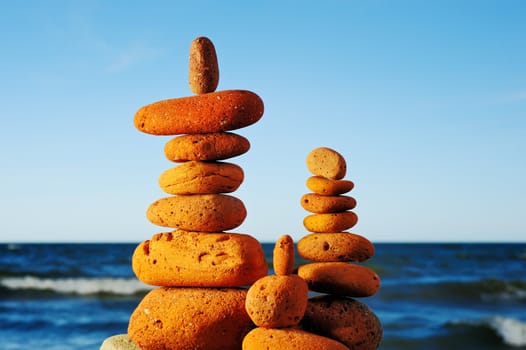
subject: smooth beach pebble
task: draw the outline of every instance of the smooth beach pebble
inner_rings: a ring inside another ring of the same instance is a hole
[[[162,173],[158,181],[161,188],[164,192],[175,195],[180,194],[204,194],[225,193],[234,192],[241,184],[244,178],[244,174],[241,167],[234,164],[223,162],[213,162],[189,161],[181,164]]]
[[[221,132],[216,133],[194,134],[176,136],[165,144],[164,151],[166,158],[175,162],[181,162],[194,160],[201,161],[210,161],[228,159],[246,153],[250,148],[250,142],[244,137],[235,133]]]
[[[335,213],[313,214],[308,216],[304,218],[303,222],[304,226],[308,231],[321,233],[328,232],[342,232],[352,227],[357,223],[358,219],[357,215],[351,211],[347,211],[343,212]]]
[[[310,176],[306,182],[306,186],[313,192],[322,195],[340,195],[351,191],[354,187],[354,183],[349,180],[333,180],[320,176]]]
[[[366,238],[360,235],[346,232],[340,233],[314,233],[303,237],[298,241],[297,246],[298,253],[303,259],[320,262],[341,262],[356,261],[361,262],[371,258],[374,254],[374,245]]]
[[[282,235],[276,242],[273,252],[273,263],[274,273],[277,275],[289,275],[293,273],[294,267],[295,256],[294,249],[294,243],[292,237],[288,235]]]
[[[136,113],[134,119],[134,125],[140,131],[155,135],[167,135],[209,133],[233,130],[245,127],[255,123],[262,117],[264,110],[263,102],[259,96],[252,92],[244,90],[226,90],[206,94],[165,100],[150,104],[139,109]]]
[[[340,297],[332,295],[316,296],[309,299],[306,312],[301,324],[303,328],[314,333],[334,339],[344,344],[353,350],[374,350],[378,348],[382,339],[383,331],[381,323],[377,316],[364,304],[351,298]]]
[[[374,295],[378,290],[380,286],[380,278],[374,271],[367,267],[359,265],[342,262],[318,262],[303,265],[298,267],[298,275],[304,279],[308,283],[309,290],[322,293],[353,297],[366,297]]]
[[[291,327],[297,325],[302,318],[306,307],[308,295],[308,288],[306,282],[301,278],[296,275],[278,276],[277,274],[263,277],[255,282],[248,290],[246,298],[246,310],[252,320],[257,326],[271,328],[276,328]]]
[[[313,150],[307,156],[306,162],[308,170],[314,175],[320,176],[335,180],[343,179],[346,173],[346,162],[343,156],[334,150],[326,147],[321,147]]]
[[[193,93],[200,94],[209,93],[215,91],[219,81],[219,68],[215,48],[211,40],[205,37],[198,37],[192,41],[190,48],[189,59],[189,86]]]
[[[205,232],[217,232],[229,230],[237,227],[241,225],[246,217],[246,208],[241,200],[233,196],[222,194],[195,194],[193,195],[178,195],[159,199],[150,205],[147,211],[147,217],[150,222],[156,225],[173,228],[178,228],[183,230]]]
[[[246,289],[223,288],[158,288],[149,292],[142,300],[131,315],[128,326],[128,336],[142,349],[192,349],[223,350],[237,350],[241,348],[244,336],[254,327],[245,310],[244,305],[246,294]]]
[[[302,196],[300,202],[303,208],[308,211],[314,213],[328,213],[341,212],[353,209],[356,207],[356,201],[353,197],[345,196],[332,196],[322,195],[314,193],[309,193]]]
[[[136,247],[132,259],[132,268],[138,279],[146,284],[158,286],[189,287],[229,287],[250,285],[260,278],[267,275],[268,267],[261,244],[250,235],[234,233],[203,233],[178,230],[173,232],[156,234],[149,240],[142,242]]]
[[[259,350],[268,349],[291,350],[349,350],[349,348],[338,341],[302,330],[294,328],[272,329],[260,327],[252,330],[246,335],[242,343],[242,350]]]
[[[120,335],[115,335],[105,339],[101,345],[100,350],[141,350],[129,337],[127,334],[118,334]]]

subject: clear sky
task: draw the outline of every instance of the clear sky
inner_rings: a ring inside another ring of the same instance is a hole
[[[251,140],[251,151],[229,161],[244,167],[245,181],[234,195],[243,200],[249,212],[244,223],[232,232],[248,233],[263,241],[272,241],[286,232],[297,240],[307,233],[301,222],[307,214],[298,201],[307,191],[305,158],[309,151],[320,146],[332,147],[345,157],[349,166],[346,178],[356,183],[351,195],[356,198],[359,222],[351,231],[375,241],[526,241],[526,1],[215,1],[0,1],[0,123],[0,241],[141,241],[167,229],[149,223],[144,213],[151,202],[165,196],[156,183],[160,173],[176,164],[164,159],[163,146],[171,138],[142,134],[133,127],[133,115],[139,107],[163,99],[192,95],[187,83],[188,47],[196,36],[207,36],[215,43],[221,74],[218,89],[246,89],[256,92],[265,102],[265,113],[257,124],[235,131]]]

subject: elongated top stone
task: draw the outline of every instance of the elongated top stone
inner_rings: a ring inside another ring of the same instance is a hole
[[[189,86],[193,93],[200,94],[214,92],[219,83],[219,68],[215,48],[211,40],[206,37],[198,37],[192,41],[190,48],[189,59]]]

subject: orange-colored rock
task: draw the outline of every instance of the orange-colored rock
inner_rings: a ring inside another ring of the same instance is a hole
[[[325,177],[334,180],[338,180],[344,178],[346,173],[346,162],[343,156],[336,151],[327,147],[320,147],[311,151],[308,155],[306,161],[307,167],[313,175]]]
[[[351,298],[340,297],[332,295],[314,297],[309,299],[306,312],[301,324],[303,328],[311,332],[334,339],[344,344],[352,350],[374,350],[378,348],[382,340],[383,332],[381,323],[377,316],[364,304]]]
[[[303,195],[300,202],[303,208],[308,211],[314,213],[328,213],[341,212],[349,210],[354,209],[356,205],[356,201],[354,198],[347,196],[340,196],[342,195],[334,196],[322,195],[314,193],[309,193],[304,195]]]
[[[250,142],[244,137],[235,133],[221,132],[216,133],[194,134],[176,136],[165,144],[164,151],[166,158],[175,162],[181,162],[194,160],[201,161],[211,161],[227,159],[244,154],[250,149]]]
[[[177,195],[160,199],[151,204],[147,211],[147,218],[154,224],[161,226],[180,229],[189,231],[210,232],[217,232],[229,230],[240,226],[246,217],[246,208],[241,200],[233,196],[222,194],[196,194],[194,195]]]
[[[330,232],[342,232],[353,227],[357,223],[358,219],[357,215],[351,211],[346,211],[344,212],[335,213],[313,214],[305,217],[303,222],[304,226],[308,231],[321,233]]]
[[[306,185],[312,192],[323,195],[340,195],[346,193],[350,191],[354,188],[354,183],[349,180],[333,180],[320,176],[311,176],[306,180]]]
[[[275,275],[289,275],[293,273],[295,260],[294,243],[292,237],[288,235],[282,235],[276,242],[273,252],[273,267]]]
[[[215,48],[211,40],[205,37],[198,37],[192,41],[190,48],[189,59],[189,84],[190,88],[194,93],[199,94],[209,93],[215,91],[219,81],[219,68]]]
[[[170,194],[178,195],[179,194],[204,194],[225,193],[234,192],[241,184],[244,178],[244,173],[241,167],[232,163],[220,162],[188,161],[169,169],[162,173],[159,179],[159,184],[162,190]]]
[[[351,233],[343,232],[341,233],[315,233],[305,236],[298,241],[297,246],[298,253],[303,259],[320,262],[333,262],[364,261],[370,258],[374,255],[374,246],[366,237]]]
[[[308,295],[308,290],[306,282],[301,278],[296,275],[278,276],[277,274],[263,277],[257,281],[249,288],[246,299],[246,310],[252,320],[257,326],[269,328],[276,328],[291,327],[297,325],[302,318],[306,307]]]
[[[259,350],[268,349],[291,350],[350,350],[345,345],[332,339],[294,328],[274,329],[260,327],[254,329],[247,334],[244,339],[242,345],[242,350]]]
[[[244,90],[224,90],[200,95],[164,100],[140,108],[134,116],[134,125],[140,131],[155,135],[167,135],[209,133],[233,130],[245,127],[255,123],[262,117],[264,109],[263,102],[259,96],[252,92]]]
[[[128,326],[128,335],[142,350],[161,350],[168,349],[191,350],[197,349],[216,350],[237,350],[241,348],[243,339],[248,332],[252,329],[253,325],[244,308],[246,290],[242,289],[192,288],[159,288],[151,291],[144,297],[132,314]]]
[[[202,233],[177,230],[173,232],[156,234],[152,238],[139,244],[135,250],[132,259],[132,268],[138,279],[147,284],[159,286],[198,287],[221,287],[244,286],[250,285],[260,278],[267,275],[268,269],[261,243],[250,235],[231,233]]]
[[[298,275],[306,281],[310,290],[316,292],[353,297],[366,297],[374,295],[378,290],[380,286],[380,278],[374,271],[367,267],[360,265],[341,262],[320,262],[316,263],[311,263],[303,265],[298,268]]]

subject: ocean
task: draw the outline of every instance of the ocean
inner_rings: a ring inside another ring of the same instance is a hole
[[[380,349],[392,350],[495,349],[526,350],[526,244],[400,244],[376,243],[376,255],[365,263],[381,276],[381,288],[375,296],[358,299],[367,304],[379,316],[384,328],[384,336]],[[0,350],[27,349],[98,349],[103,340],[112,335],[126,333],[129,316],[150,287],[138,282],[131,269],[131,257],[136,244],[0,244]],[[270,265],[273,244],[263,244]]]

